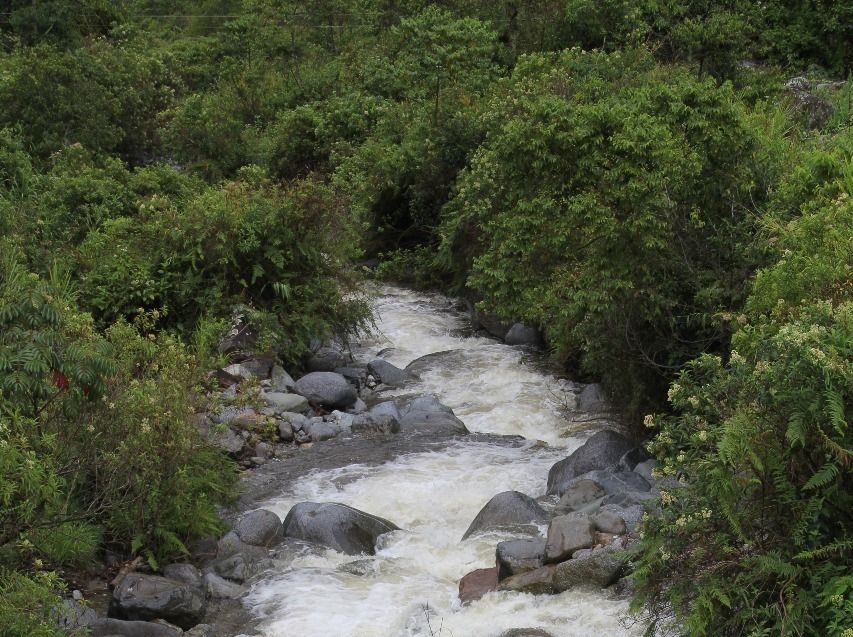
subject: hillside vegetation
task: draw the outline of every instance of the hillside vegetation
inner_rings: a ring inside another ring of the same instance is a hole
[[[236,310],[262,328],[261,344],[295,369],[316,339],[352,334],[370,324],[369,306],[358,292],[360,259],[376,260],[376,276],[466,296],[484,313],[541,327],[553,358],[576,378],[601,380],[669,475],[686,485],[662,497],[662,516],[648,522],[635,560],[636,609],[655,632],[673,626],[686,635],[853,635],[853,114],[853,8],[848,2],[587,0],[550,1],[288,0],[10,0],[0,12],[0,632],[11,637],[51,635],[64,575],[112,553],[157,562],[185,552],[194,539],[219,529],[216,507],[232,497],[235,468],[197,434],[193,415],[205,409],[205,371],[221,361],[215,346]]]

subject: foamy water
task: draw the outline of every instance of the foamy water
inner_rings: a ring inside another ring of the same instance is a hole
[[[256,582],[243,602],[261,618],[260,632],[270,637],[493,637],[510,628],[543,627],[557,637],[640,634],[622,627],[619,620],[627,603],[609,598],[599,591],[572,590],[554,597],[498,592],[463,607],[457,597],[459,579],[473,569],[494,566],[495,543],[512,536],[505,534],[480,535],[461,542],[461,537],[482,506],[497,493],[513,489],[535,497],[544,493],[548,469],[583,441],[565,435],[566,424],[558,411],[570,385],[524,364],[525,352],[485,338],[459,336],[465,319],[451,311],[448,299],[385,287],[377,300],[380,335],[363,344],[358,356],[363,361],[388,348],[383,357],[400,367],[425,354],[448,350],[464,350],[447,365],[439,364],[423,374],[420,382],[404,391],[436,393],[473,431],[525,436],[530,442],[517,445],[461,441],[442,451],[406,455],[379,466],[353,466],[303,475],[281,497],[265,505],[283,517],[295,502],[342,502],[391,521],[403,529],[382,537],[377,555],[357,558],[332,551],[305,552]],[[357,576],[340,568],[355,560],[365,560]]]

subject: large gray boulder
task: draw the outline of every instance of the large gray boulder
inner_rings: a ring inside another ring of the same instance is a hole
[[[587,515],[577,514],[571,514],[556,517],[550,522],[545,549],[545,561],[549,563],[561,562],[570,558],[575,551],[593,546],[595,538],[595,527]]]
[[[400,529],[395,525],[387,520],[339,503],[323,503],[303,502],[293,506],[284,520],[283,527],[285,536],[319,544],[350,555],[367,554],[375,554],[376,543],[380,535]]]
[[[283,538],[283,530],[281,520],[274,512],[264,509],[258,509],[245,514],[240,519],[234,526],[234,531],[241,541],[249,545],[265,547],[271,547],[281,542]]]
[[[296,393],[302,395],[310,401],[331,409],[345,409],[353,405],[358,397],[355,389],[342,375],[331,372],[312,372],[304,376],[297,381],[294,389]]]
[[[397,367],[387,361],[380,359],[376,359],[368,363],[368,371],[380,382],[390,386],[398,388],[402,387],[414,378],[413,374]]]
[[[525,494],[515,491],[508,491],[497,494],[481,509],[468,528],[462,538],[464,540],[474,534],[522,525],[545,523],[547,519],[547,514],[537,502]]]
[[[606,547],[578,551],[573,558],[557,565],[553,578],[554,587],[557,592],[562,592],[578,586],[596,586],[604,588],[614,583],[619,577],[624,564],[624,559],[619,552],[621,547],[614,544]]]
[[[126,575],[114,590],[109,612],[110,617],[135,621],[144,621],[161,619],[187,630],[200,622],[206,609],[206,596],[204,590],[192,585],[168,578],[140,573],[131,573]]]
[[[509,345],[527,345],[534,346],[541,344],[541,338],[538,330],[534,327],[529,326],[522,323],[514,323],[506,333],[503,340]]]
[[[516,575],[539,568],[544,565],[545,540],[541,538],[523,539],[510,540],[498,543],[496,550],[496,562],[499,580],[502,580],[512,575]]]
[[[427,395],[413,399],[399,406],[400,416],[399,421],[403,430],[413,430],[445,434],[465,434],[470,433],[462,421],[455,416],[451,408],[441,403],[435,396]]]
[[[561,495],[566,491],[571,480],[590,471],[605,469],[615,466],[626,452],[636,445],[620,434],[610,430],[602,430],[593,435],[580,447],[569,456],[553,465],[549,471],[547,493]]]

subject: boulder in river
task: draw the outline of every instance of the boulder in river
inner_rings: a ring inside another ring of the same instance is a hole
[[[576,478],[567,488],[561,497],[556,508],[558,511],[566,513],[581,510],[585,507],[605,497],[607,493],[602,485],[592,479],[580,478]]]
[[[517,491],[508,491],[497,494],[481,509],[468,528],[462,538],[464,540],[474,534],[523,525],[544,523],[548,516],[544,509],[534,500],[528,496]]]
[[[475,570],[465,575],[459,582],[459,598],[463,604],[478,600],[487,593],[497,590],[498,584],[498,570],[496,566],[492,568]]]
[[[368,363],[368,371],[378,380],[383,383],[392,387],[398,388],[402,387],[414,379],[414,375],[407,371],[399,368],[388,362],[382,359],[376,359]]]
[[[392,417],[399,422],[401,418],[401,413],[394,400],[379,403],[370,408],[368,415],[373,416],[378,416],[387,415]]]
[[[125,576],[114,590],[109,613],[111,617],[128,620],[141,621],[163,619],[184,629],[188,629],[200,622],[206,609],[206,596],[204,590],[186,583],[163,577],[134,572]]]
[[[534,327],[529,326],[522,323],[515,323],[509,328],[504,337],[504,341],[509,345],[527,345],[534,346],[541,344],[541,339],[539,331]]]
[[[499,581],[507,577],[536,569],[543,566],[545,547],[545,540],[540,538],[533,539],[522,539],[510,540],[498,543],[496,550],[496,561],[498,569]]]
[[[441,403],[435,396],[428,395],[418,397],[399,406],[400,414],[400,422],[402,430],[412,430],[446,434],[465,434],[470,433],[462,421],[455,416],[451,408]]]
[[[620,434],[610,430],[602,430],[590,437],[585,443],[566,458],[553,465],[549,471],[547,494],[553,494],[562,495],[568,487],[571,480],[590,471],[610,468],[616,465],[624,454],[636,445]]]
[[[284,520],[283,527],[285,536],[319,544],[350,555],[365,554],[375,554],[376,543],[380,535],[400,529],[395,525],[387,520],[339,503],[324,503],[302,502],[293,506]]]
[[[280,543],[283,538],[283,530],[281,520],[274,512],[264,509],[258,509],[244,514],[234,526],[234,531],[241,541],[249,545],[265,547],[270,547]]]
[[[355,403],[358,397],[355,389],[342,375],[331,372],[312,372],[304,376],[297,381],[294,390],[306,398],[310,401],[331,409],[346,409]]]
[[[552,634],[542,629],[536,628],[517,628],[515,629],[511,629],[500,634],[498,637],[554,637]]]

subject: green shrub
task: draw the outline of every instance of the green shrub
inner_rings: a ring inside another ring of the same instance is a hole
[[[531,56],[520,61],[512,78],[499,88],[485,113],[486,142],[478,148],[445,210],[439,263],[480,294],[486,310],[542,326],[561,360],[579,359],[588,372],[605,380],[633,414],[660,397],[669,374],[690,358],[725,341],[726,329],[715,316],[720,309],[739,306],[752,264],[740,246],[754,231],[753,207],[762,195],[758,187],[757,136],[729,86],[720,87],[676,67],[660,67],[643,51],[624,51],[611,54],[571,51],[555,56]]]
[[[29,576],[13,571],[8,571],[0,567],[0,629],[5,637],[59,637],[62,633],[55,627],[55,621],[61,601],[57,593],[60,583],[59,579],[54,573],[39,573],[34,576]]]
[[[853,293],[849,260],[853,250],[853,179],[832,201],[818,200],[778,233],[780,257],[776,264],[759,272],[726,365],[718,357],[706,355],[694,361],[669,389],[675,416],[646,419],[648,425],[661,427],[651,446],[662,462],[662,473],[683,479],[686,487],[662,493],[662,517],[647,521],[635,575],[639,594],[635,606],[643,605],[661,626],[672,621],[690,635],[847,634],[853,624],[853,485],[853,438],[849,425],[853,409]]]
[[[118,219],[91,233],[81,248],[85,272],[82,278],[83,296],[106,325],[119,317],[133,317],[139,308],[164,310],[162,326],[178,326],[188,333],[202,316],[228,317],[236,305],[246,305],[271,314],[276,323],[273,349],[294,361],[307,349],[310,339],[330,332],[347,332],[366,321],[367,309],[361,301],[344,299],[339,285],[346,284],[345,264],[358,252],[358,240],[329,188],[311,180],[292,183],[286,191],[270,183],[256,168],[241,172],[245,180],[229,182],[220,187],[207,189],[182,202],[154,196],[141,204],[137,219]]]

